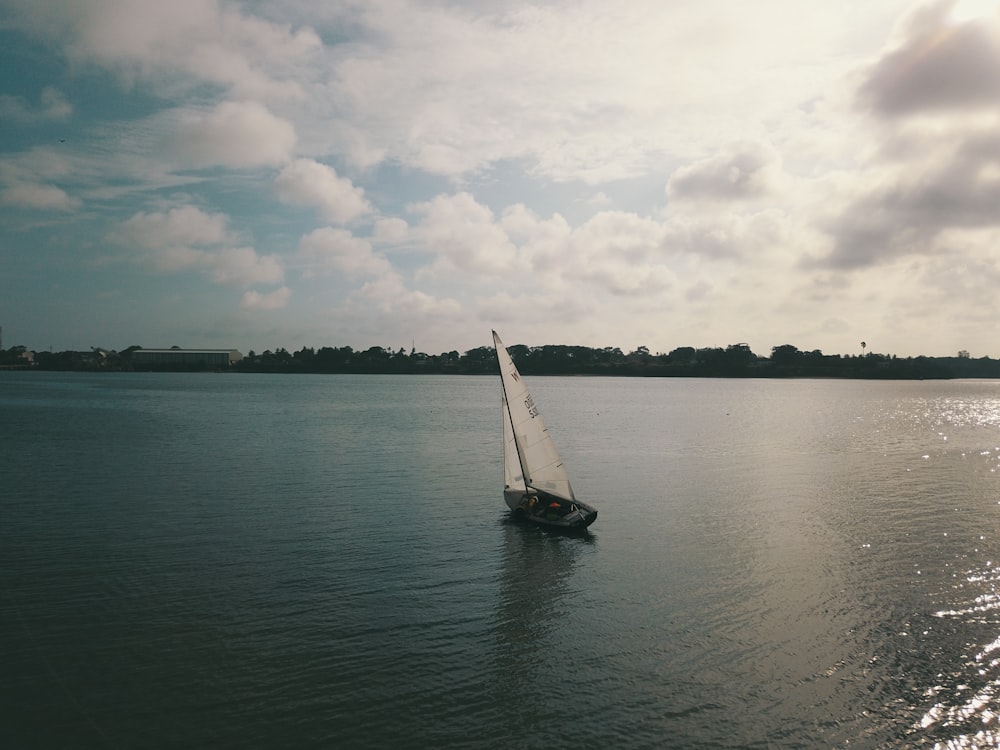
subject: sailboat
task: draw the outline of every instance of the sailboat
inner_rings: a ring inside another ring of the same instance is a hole
[[[566,529],[584,529],[594,522],[598,510],[576,499],[567,472],[536,404],[517,370],[509,353],[497,333],[493,332],[503,391],[502,407],[504,469],[504,500],[515,516],[538,524]]]

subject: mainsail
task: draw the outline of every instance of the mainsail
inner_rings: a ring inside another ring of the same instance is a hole
[[[493,331],[509,421],[520,465],[526,486],[571,501],[575,498],[566,470],[536,405],[499,336]]]
[[[505,490],[509,489],[517,491],[516,503],[526,491],[525,481],[515,440],[506,398],[502,398],[502,417],[503,428],[504,483]]]

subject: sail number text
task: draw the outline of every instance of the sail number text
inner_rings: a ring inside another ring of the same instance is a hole
[[[534,418],[539,415],[538,407],[534,403],[533,399],[530,395],[524,400],[524,404],[528,411],[529,417]]]

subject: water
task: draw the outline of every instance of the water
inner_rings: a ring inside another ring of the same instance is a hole
[[[994,747],[1000,743],[1000,381],[896,382],[530,378],[529,384],[563,453],[578,494],[601,510],[589,536],[576,539],[510,523],[501,499],[499,379],[448,377],[4,373],[0,383],[0,747],[595,748]]]

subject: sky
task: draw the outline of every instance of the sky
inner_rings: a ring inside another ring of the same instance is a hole
[[[1000,2],[973,0],[830,2],[826,0],[535,0],[259,0],[0,0],[0,319],[3,346],[53,351],[150,347],[265,349],[340,346],[440,353],[492,345],[492,327],[510,344],[565,344],[657,352],[745,343],[760,356],[783,344],[845,356],[865,351],[904,356],[1000,355]]]

